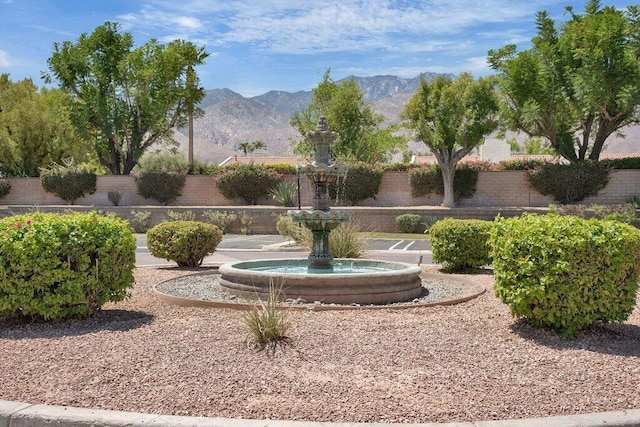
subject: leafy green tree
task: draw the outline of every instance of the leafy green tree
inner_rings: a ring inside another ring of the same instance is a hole
[[[436,157],[441,170],[444,184],[444,197],[442,206],[454,207],[455,203],[453,182],[457,163],[483,142],[485,136],[489,134],[497,128],[498,101],[495,93],[493,79],[489,78],[481,78],[475,81],[470,73],[462,73],[456,80],[443,75],[428,83],[422,78],[419,87],[401,114],[406,126],[414,132],[414,137],[423,142]]]
[[[9,74],[1,74],[0,79],[0,105],[2,109],[0,116],[0,171],[11,174],[38,176],[41,168],[45,168],[54,163],[59,163],[68,157],[80,162],[87,160],[88,144],[79,138],[70,122],[70,116],[67,107],[69,98],[60,90],[43,88],[39,91],[30,78],[17,82],[11,82]]]
[[[289,123],[304,137],[294,143],[294,153],[302,155],[311,155],[315,149],[306,138],[307,132],[315,130],[318,121],[321,116],[326,117],[330,130],[339,133],[339,138],[331,148],[333,157],[351,161],[362,161],[370,163],[390,161],[394,154],[407,148],[407,140],[403,137],[394,135],[396,127],[380,128],[385,116],[375,112],[364,100],[364,95],[354,78],[338,82],[333,81],[330,76],[330,70],[326,70],[322,80],[313,91],[312,100],[305,110],[295,111]]]
[[[204,97],[204,90],[197,86],[197,79],[193,67],[202,63],[207,54],[189,42],[176,40],[164,45],[152,40],[137,48],[133,49],[133,39],[130,33],[120,33],[120,24],[107,22],[88,35],[83,33],[75,43],[68,41],[54,44],[54,53],[48,60],[50,74],[44,74],[45,81],[50,82],[55,79],[62,89],[70,93],[76,101],[71,104],[75,126],[85,135],[94,140],[98,160],[114,174],[129,174],[144,152],[156,143],[173,143],[172,130],[187,125],[189,113],[202,114],[201,110],[195,107]]]
[[[247,157],[248,153],[252,153],[257,150],[266,148],[266,144],[262,141],[258,140],[257,141],[249,142],[245,142],[241,143],[238,145],[238,149],[243,151],[245,157]]]
[[[525,132],[531,137],[545,137],[557,153],[572,162],[598,160],[607,138],[623,127],[640,120],[640,34],[640,6],[629,6],[624,12],[611,7],[602,8],[599,0],[590,0],[586,5],[584,15],[574,14],[572,7],[566,7],[572,18],[558,27],[545,10],[536,15],[537,32],[530,49],[518,52],[515,45],[508,45],[498,50],[489,51],[489,61],[493,69],[500,72],[503,98],[502,117],[509,127]]]

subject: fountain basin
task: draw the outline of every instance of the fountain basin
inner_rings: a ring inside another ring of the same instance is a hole
[[[317,271],[308,269],[308,259],[292,259],[243,261],[221,265],[219,284],[229,292],[245,298],[266,298],[272,285],[282,289],[281,299],[299,299],[309,302],[319,301],[323,303],[348,304],[385,304],[408,301],[418,297],[422,291],[421,268],[413,265],[375,260],[351,259],[334,259],[334,269]]]

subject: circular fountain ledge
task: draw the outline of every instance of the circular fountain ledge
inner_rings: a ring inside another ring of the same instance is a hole
[[[411,300],[419,296],[422,292],[421,267],[413,265],[372,260],[354,259],[336,259],[332,271],[315,271],[307,269],[308,259],[287,259],[285,260],[262,260],[244,261],[221,265],[219,269],[220,278],[219,283],[222,288],[235,295],[246,298],[267,296],[271,287],[279,289],[282,293],[281,299],[293,300],[298,299],[311,302],[317,301],[327,304],[386,304]]]

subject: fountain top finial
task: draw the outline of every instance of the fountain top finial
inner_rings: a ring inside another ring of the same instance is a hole
[[[328,126],[326,117],[322,116],[319,119],[317,127],[317,130],[322,131],[326,131],[328,130]]]

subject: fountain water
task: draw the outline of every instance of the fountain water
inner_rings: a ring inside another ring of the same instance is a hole
[[[335,266],[329,245],[329,233],[342,223],[352,218],[352,213],[330,209],[329,183],[346,177],[348,166],[332,163],[329,151],[330,145],[337,139],[338,134],[329,130],[326,119],[322,116],[316,130],[307,134],[307,138],[315,145],[315,154],[313,163],[298,166],[298,171],[312,181],[314,190],[311,210],[292,210],[288,212],[294,221],[303,225],[311,230],[313,237],[312,249],[307,259],[263,260],[246,261],[222,265],[219,270],[220,275],[219,284],[234,294],[248,297],[265,296],[273,285],[281,287],[285,298],[341,304],[383,304],[411,300],[422,293],[421,267],[406,264],[356,259],[340,259]]]

